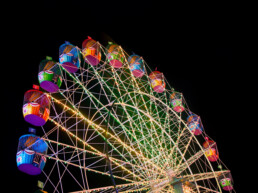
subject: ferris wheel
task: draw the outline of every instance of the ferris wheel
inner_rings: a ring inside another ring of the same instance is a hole
[[[171,87],[162,73],[149,67],[142,57],[135,54],[129,55],[119,45],[110,42],[106,48],[98,42],[89,37],[82,43],[81,49],[67,42],[59,47],[59,62],[56,62],[49,57],[40,62],[38,75],[39,85],[26,92],[24,96],[23,114],[25,120],[43,132],[42,137],[32,133],[21,136],[16,157],[18,169],[30,175],[38,175],[43,182],[43,190],[50,192],[75,192],[80,193],[103,192],[168,192],[179,193],[202,192],[221,192],[225,191],[234,192],[233,181],[230,171],[220,159],[216,142],[205,133],[204,127],[199,116],[190,110],[182,94]]]

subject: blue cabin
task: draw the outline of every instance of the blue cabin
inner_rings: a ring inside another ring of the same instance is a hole
[[[66,41],[66,42],[59,47],[59,61],[62,66],[69,72],[72,73],[76,72],[80,66],[80,60],[79,56],[80,52],[78,48],[75,46]]]
[[[39,175],[42,171],[44,167],[46,162],[46,157],[43,155],[46,155],[48,147],[47,143],[39,137],[33,134],[28,134],[21,136],[19,139],[18,150],[16,156],[16,160],[18,169],[21,171],[30,175]]]
[[[187,125],[188,127],[194,135],[200,135],[202,133],[203,129],[203,127],[201,123],[200,116],[197,115],[191,112],[189,116],[187,118]]]
[[[141,57],[137,55],[133,54],[134,55],[129,56],[128,60],[130,71],[131,69],[132,74],[136,77],[141,77],[143,76],[145,71],[144,70],[143,61],[142,57]]]

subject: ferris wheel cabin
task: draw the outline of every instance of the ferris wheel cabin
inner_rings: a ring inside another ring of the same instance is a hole
[[[205,139],[207,140],[203,143],[203,146],[205,150],[205,156],[210,160],[208,161],[214,162],[218,160],[219,156],[216,143],[213,141],[209,139]]]
[[[170,95],[170,102],[172,107],[174,111],[178,112],[182,112],[184,111],[184,107],[182,103],[182,93],[174,92]]]
[[[43,155],[46,155],[48,147],[47,143],[43,140],[41,139],[37,136],[33,134],[28,134],[21,136],[19,139],[18,150],[16,156],[16,158],[17,166],[19,170],[30,175],[39,175],[42,171],[44,167],[46,162],[46,157]]]
[[[219,181],[220,185],[221,186],[223,190],[228,191],[232,190],[233,188],[233,179],[230,172],[225,174],[224,174],[219,177]]]
[[[90,37],[87,38],[89,39],[84,40],[82,44],[82,54],[84,58],[85,62],[86,62],[91,65],[94,66],[98,65],[101,59],[101,52],[100,45],[94,40]]]
[[[143,60],[142,57],[139,56],[134,54],[134,55],[129,56],[128,60],[130,71],[131,69],[132,74],[136,77],[142,77],[144,74]]]
[[[164,77],[163,73],[162,73],[158,71],[155,71],[151,72],[149,76],[151,84],[151,86],[155,92],[161,93],[164,92],[165,88],[165,84]]]
[[[109,64],[115,68],[121,68],[123,66],[124,58],[121,47],[119,45],[115,44],[114,44],[111,42],[109,42],[109,45],[107,47],[107,58],[109,62]]]
[[[30,89],[32,90],[28,90],[24,95],[23,110],[23,114],[25,121],[35,126],[42,126],[45,124],[49,117],[50,109],[50,102],[48,97],[47,96],[47,95],[40,91],[35,89]]]
[[[80,66],[79,51],[79,49],[68,42],[66,42],[60,46],[59,49],[59,61],[62,65],[68,72],[73,73],[77,71]]]
[[[203,130],[203,127],[200,120],[200,116],[197,115],[191,112],[189,116],[187,118],[187,125],[188,127],[194,135],[198,135],[202,134]]]
[[[58,91],[62,83],[61,72],[59,65],[54,61],[53,61],[51,57],[46,57],[46,59],[41,61],[40,65],[39,66],[39,71],[38,78],[40,85],[40,87],[47,91],[51,93],[56,92]]]

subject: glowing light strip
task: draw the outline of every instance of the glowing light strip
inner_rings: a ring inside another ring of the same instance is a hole
[[[210,192],[221,193],[218,191],[216,191],[202,186],[198,185],[198,189],[201,189],[208,190],[208,192]]]
[[[64,104],[58,100],[53,97],[54,96],[49,95],[53,100],[59,104],[63,105],[64,107],[65,108],[72,112],[76,115],[80,117],[80,118],[84,120],[91,126],[97,130],[98,131],[99,129],[102,133],[99,132],[100,135],[104,138],[103,134],[101,134],[106,132],[106,130],[101,127],[90,120],[88,119],[84,116],[77,110],[74,110]],[[142,159],[148,163],[152,165],[153,163],[148,159],[144,157],[144,155],[138,152],[134,149],[133,149],[118,138],[117,138],[111,134],[112,133],[107,132],[107,135],[111,137],[109,139],[111,138],[118,142],[122,145],[127,149],[128,149],[132,152],[133,152],[138,155],[140,155],[141,159]],[[88,144],[86,145],[91,148],[93,151],[97,152],[99,151]],[[68,132],[74,137],[75,135],[69,131],[65,128],[64,129]],[[50,121],[54,122],[61,126],[61,128],[63,127],[52,119],[50,117]],[[79,139],[76,139],[86,144],[83,140],[77,137]],[[163,171],[159,168],[156,168],[160,171]],[[74,106],[72,107],[76,109],[76,107]],[[164,174],[164,171],[163,172]]]
[[[81,139],[71,132],[64,127],[62,126],[51,118],[49,118],[49,120],[66,132],[77,140],[83,143],[83,145],[84,145],[94,151],[94,152],[87,151],[89,152],[87,153],[90,153],[94,155],[98,155],[102,157],[106,157],[106,155],[100,152],[96,149],[90,145],[86,142]],[[122,166],[118,163],[116,162],[114,158],[110,157],[110,158],[113,162],[115,164],[122,168],[124,170],[128,172],[134,176],[135,177],[141,180],[143,179],[141,178],[123,166]],[[73,147],[71,146],[65,145],[68,147]],[[46,139],[46,140],[50,141],[51,140]],[[58,142],[56,142],[60,144],[62,143]],[[80,149],[78,148],[76,147],[76,149]],[[87,150],[83,150],[81,151],[85,151]],[[125,179],[123,178],[119,177],[122,179]],[[53,142],[52,140],[51,142]]]
[[[99,152],[98,153],[96,152],[91,151],[87,150],[77,147],[70,145],[69,145],[59,142],[45,138],[40,138],[50,143],[54,143],[58,145],[63,146],[77,150],[84,152],[89,153],[95,156],[96,156],[96,155],[101,157],[106,158],[106,154]],[[143,170],[150,170],[148,171],[153,172],[153,170],[136,165],[132,164],[132,163],[121,160],[115,158],[110,156],[111,157],[109,157],[111,161],[113,161],[116,165],[129,172],[130,174],[131,172],[131,171],[123,167],[121,164],[130,165],[133,167],[139,168]],[[140,180],[144,180],[140,178],[141,177],[135,176],[136,177],[140,179]]]
[[[65,164],[70,165],[77,167],[81,169],[85,169],[85,170],[93,172],[99,174],[103,175],[110,176],[110,174],[96,170],[82,166],[69,162],[68,162],[64,160],[62,160],[58,158],[53,157],[48,155],[45,155],[41,154],[44,156],[48,158],[56,161],[59,162],[59,161]],[[113,177],[124,180],[125,181],[131,182],[135,183],[135,181],[121,177],[119,176],[113,175]]]
[[[230,173],[230,171],[229,170],[225,170],[223,171],[209,172],[205,173],[201,173],[190,175],[186,175],[182,176],[185,181],[189,181],[190,182],[204,180],[215,178],[215,179],[223,174]]]
[[[178,173],[176,174],[179,174],[183,171],[189,167],[187,166],[190,166],[203,155],[204,155],[204,153],[201,149],[200,151],[196,153],[192,156],[185,162],[183,164],[179,165],[178,166],[175,171]]]
[[[160,179],[156,179],[158,180],[154,180],[139,182],[135,182],[128,184],[122,184],[115,186],[118,188],[123,188],[130,187],[134,186],[147,185],[154,183],[161,182],[162,180]],[[102,191],[110,189],[112,189],[115,187],[111,186],[105,186],[107,187],[96,188],[88,190],[84,190],[71,192],[69,193],[89,193],[93,192]],[[135,190],[130,190],[133,191]]]
[[[185,155],[192,140],[193,136],[191,134],[190,137],[188,140],[188,142],[186,146],[185,145],[185,149],[181,158],[178,164],[176,165],[174,163],[172,168],[178,167],[177,168],[181,165],[181,163],[183,160],[183,158]],[[186,128],[185,126],[178,137],[177,142],[176,140],[177,147],[179,143],[179,142],[185,131],[189,131],[188,132],[190,131],[186,129]],[[174,150],[174,149],[176,146],[172,148],[171,153],[172,154]],[[174,169],[173,169],[174,171],[176,170]]]

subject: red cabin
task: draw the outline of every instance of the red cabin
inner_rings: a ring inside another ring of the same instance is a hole
[[[47,95],[37,89],[30,89],[32,90],[28,90],[24,95],[23,112],[24,120],[35,126],[42,126],[45,124],[49,117],[50,109],[50,101]]]
[[[206,141],[203,144],[203,146],[205,150],[205,156],[210,160],[208,161],[214,162],[218,160],[219,156],[217,148],[216,142],[213,141],[207,138],[206,137]]]

